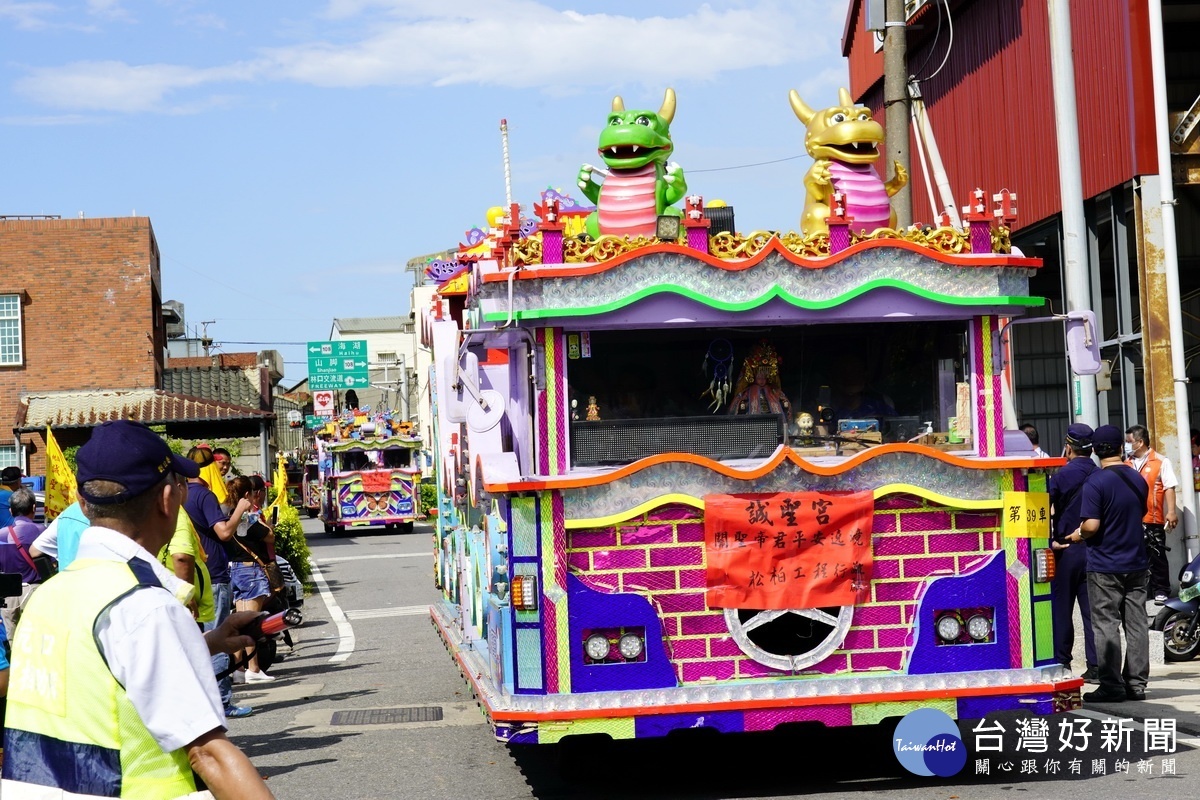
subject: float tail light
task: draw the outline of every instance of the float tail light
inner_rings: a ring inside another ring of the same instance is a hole
[[[520,610],[533,611],[537,610],[537,579],[533,576],[524,575],[513,577],[511,589],[511,601],[513,608]]]
[[[1055,577],[1056,571],[1056,564],[1052,549],[1047,548],[1034,549],[1034,581],[1041,583],[1049,582]]]

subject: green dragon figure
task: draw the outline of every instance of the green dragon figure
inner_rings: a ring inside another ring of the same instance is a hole
[[[681,211],[671,206],[684,197],[687,189],[682,168],[667,161],[673,149],[669,126],[674,116],[676,103],[674,90],[668,88],[660,111],[638,110],[626,111],[621,96],[614,98],[606,126],[600,134],[598,151],[608,169],[602,170],[585,163],[578,173],[578,184],[587,198],[596,204],[598,210],[589,215],[586,224],[588,235],[595,239],[602,235],[654,237],[656,230],[656,220],[659,215],[682,216]],[[597,183],[592,176],[597,171],[605,177],[603,183]]]

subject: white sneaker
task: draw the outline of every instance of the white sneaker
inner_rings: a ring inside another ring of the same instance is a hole
[[[231,674],[231,679],[233,684],[242,684],[246,683],[246,670],[238,670]]]
[[[270,682],[275,680],[275,678],[262,671],[255,671],[247,670],[245,674],[245,682],[249,683]]]

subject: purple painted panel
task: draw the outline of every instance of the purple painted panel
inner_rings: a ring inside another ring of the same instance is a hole
[[[634,527],[621,527],[620,532],[621,544],[626,545],[663,544],[674,543],[674,530],[673,526],[666,524]]]
[[[872,529],[874,533],[895,533],[898,529],[898,522],[895,514],[886,513],[884,514],[878,514],[874,515]]]
[[[999,519],[997,514],[991,513],[980,513],[958,512],[955,516],[955,528],[960,530],[977,528],[988,529],[994,529],[999,527]]]
[[[877,559],[873,562],[871,575],[872,579],[892,579],[900,577],[900,561],[891,559]]]
[[[654,599],[661,613],[666,614],[706,611],[705,595],[697,592],[689,593],[665,593],[657,595]]]
[[[743,678],[766,677],[779,677],[786,674],[786,672],[768,667],[748,659],[742,659],[738,665],[738,676]]]
[[[592,550],[592,562],[594,570],[638,569],[647,567],[645,549],[637,549],[635,550]]]
[[[722,634],[729,633],[723,614],[716,613],[685,617],[681,618],[681,631],[683,635]]]
[[[602,529],[598,530],[577,530],[568,532],[568,549],[575,549],[589,547],[613,547],[618,545],[616,532],[611,529]]]
[[[871,626],[894,625],[903,623],[900,606],[894,605],[886,606],[861,606],[856,609],[853,616],[852,625],[857,626]]]
[[[700,542],[704,541],[704,528],[703,524],[691,523],[677,524],[676,531],[676,540],[681,543],[688,542]]]
[[[947,511],[931,511],[909,512],[900,515],[900,522],[901,530],[906,533],[913,532],[940,531],[951,530],[951,516]]]
[[[905,560],[903,567],[905,578],[926,577],[939,572],[946,572],[953,573],[955,569],[955,562],[953,556],[940,556],[936,557],[914,558]]]
[[[627,594],[604,594],[590,590],[573,575],[567,576],[569,645],[571,668],[570,686],[573,692],[676,687],[678,683],[663,643],[663,634],[657,614],[644,597]],[[583,651],[583,630],[587,628],[630,627],[645,627],[646,657],[645,662],[585,665]]]
[[[679,588],[684,589],[705,589],[707,586],[707,575],[705,569],[694,569],[688,570],[679,570],[678,577]]]
[[[894,652],[864,652],[851,654],[850,661],[852,668],[855,672],[880,668],[896,671],[901,669],[903,662],[903,652],[896,651]]]
[[[690,659],[700,659],[708,657],[707,640],[703,638],[692,638],[688,639],[674,639],[670,644],[670,653],[673,660]]]
[[[684,714],[641,716],[635,717],[635,737],[639,738],[664,736],[674,730],[700,728],[710,728],[725,733],[743,733],[743,714],[739,711],[730,711],[718,712],[706,711],[692,714]]]
[[[704,551],[702,547],[694,546],[682,546],[678,547],[658,548],[650,548],[650,567],[687,566],[694,566],[703,564],[704,556]]]
[[[735,641],[730,637],[714,637],[709,639],[709,654],[713,657],[736,657],[742,655],[742,651]]]
[[[851,706],[846,704],[843,705],[814,706],[773,710],[745,711],[745,731],[763,731],[772,730],[778,725],[790,722],[801,722],[814,721],[823,723],[828,727],[845,727],[853,724]]]
[[[671,504],[673,505],[664,506],[647,514],[646,519],[654,521],[675,521],[700,518],[703,512],[689,506],[678,504]]]
[[[980,537],[978,533],[958,533],[954,534],[933,534],[928,537],[928,552],[932,554],[937,553],[974,553],[980,551]]]
[[[1008,607],[1004,553],[1000,552],[993,555],[986,566],[968,575],[939,578],[931,582],[919,605],[916,638],[909,665],[909,674],[923,674],[1010,668],[1009,643],[1011,632],[1007,621]],[[995,609],[994,627],[995,642],[978,644],[937,645],[934,615],[936,611],[961,608],[975,608],[987,605]]]
[[[702,680],[714,680],[719,681],[732,679],[735,675],[735,663],[732,659],[725,661],[691,662],[682,664],[684,683],[698,682]]]
[[[921,554],[925,553],[925,538],[921,536],[873,536],[872,546],[875,556],[887,556]]]

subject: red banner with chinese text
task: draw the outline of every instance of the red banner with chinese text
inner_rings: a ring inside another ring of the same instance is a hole
[[[795,609],[853,605],[867,600],[872,570],[871,529],[875,505],[872,491],[845,494],[810,492],[705,496],[705,536],[707,584],[707,603],[710,608]]]
[[[372,493],[387,492],[391,490],[392,476],[390,471],[365,471],[360,473],[363,490],[365,492]]]

